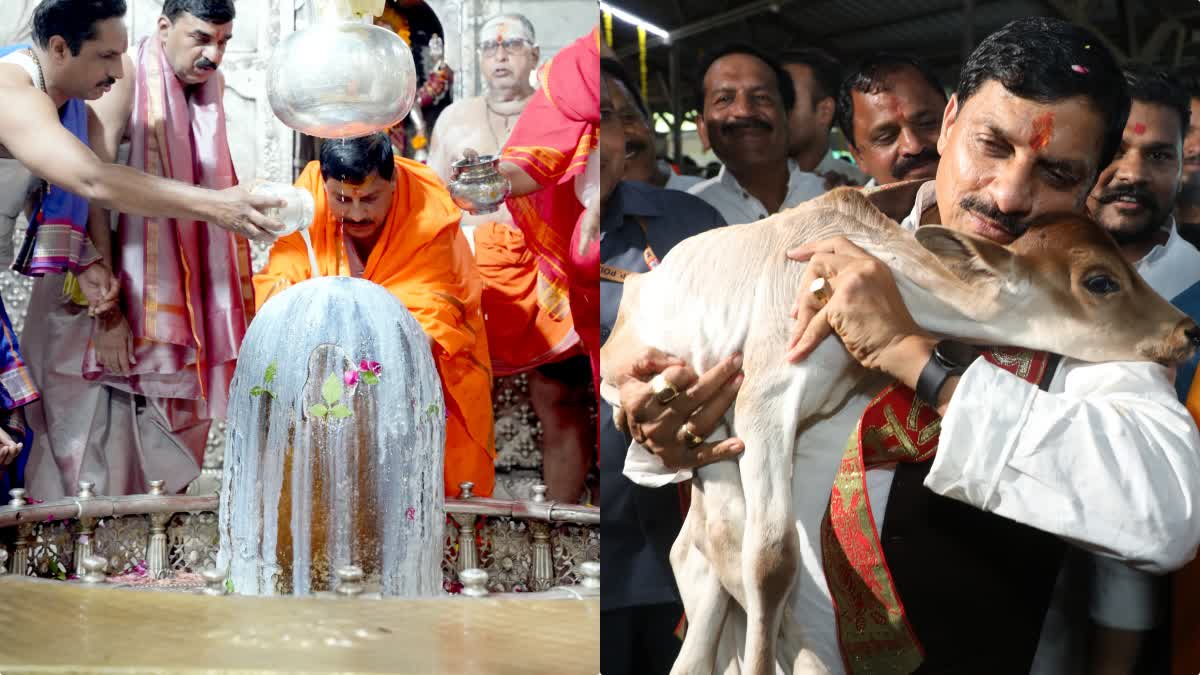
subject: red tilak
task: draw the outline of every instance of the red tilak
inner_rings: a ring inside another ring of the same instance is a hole
[[[1033,133],[1030,140],[1030,145],[1034,151],[1038,151],[1045,147],[1050,142],[1053,131],[1053,124],[1054,116],[1052,112],[1046,112],[1034,119],[1033,124]]]

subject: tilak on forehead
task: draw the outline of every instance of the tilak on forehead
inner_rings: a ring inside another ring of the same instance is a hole
[[[513,18],[501,16],[493,18],[485,24],[480,34],[480,42],[491,41],[501,42],[506,39],[526,39],[530,44],[534,43],[534,39],[522,22]]]
[[[1141,135],[1145,133],[1147,129],[1146,125],[1141,122],[1136,122],[1132,128],[1133,132],[1137,135]]]
[[[1051,141],[1054,128],[1054,114],[1051,112],[1046,112],[1034,118],[1032,126],[1033,130],[1029,142],[1031,147],[1034,151],[1038,151],[1045,147]]]

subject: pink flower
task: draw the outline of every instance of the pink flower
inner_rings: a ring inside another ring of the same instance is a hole
[[[411,521],[415,521],[415,507],[408,507],[406,513],[407,518]]]
[[[1085,75],[1089,73],[1089,69],[1085,66],[1076,64],[1071,66],[1072,70],[1077,73]]]
[[[359,370],[351,368],[344,373],[344,382],[347,387],[352,387],[356,385],[360,378]]]
[[[377,376],[381,375],[381,366],[378,362],[370,361],[363,359],[359,365],[359,370],[364,371],[368,371]]]

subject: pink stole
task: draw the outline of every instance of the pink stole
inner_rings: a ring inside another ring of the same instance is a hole
[[[117,264],[121,285],[121,301],[135,340],[136,365],[128,378],[113,376],[99,366],[90,343],[84,362],[84,377],[150,397],[207,400],[207,417],[224,417],[228,402],[228,392],[239,348],[254,309],[248,242],[208,223],[165,218],[146,218],[121,214],[119,222]],[[128,130],[131,141],[130,166],[157,175],[213,189],[227,188],[237,183],[228,143],[222,97],[225,90],[220,72],[188,94],[174,74],[157,37],[143,39],[138,48],[134,106]]]

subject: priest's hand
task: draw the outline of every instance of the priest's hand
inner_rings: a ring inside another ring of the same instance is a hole
[[[94,342],[94,346],[99,364],[114,374],[123,376],[130,374],[131,366],[137,363],[133,354],[132,341],[132,334],[125,316],[118,314],[107,320],[97,320]]]
[[[117,308],[120,288],[118,278],[102,263],[97,262],[91,265],[76,275],[81,291],[89,303],[88,315],[92,317],[105,317]]]
[[[284,224],[274,217],[266,215],[268,210],[286,207],[286,201],[276,197],[253,193],[241,186],[235,186],[216,192],[218,197],[205,207],[209,215],[208,222],[250,240],[269,241],[275,238],[272,232],[279,232],[285,229]]]

